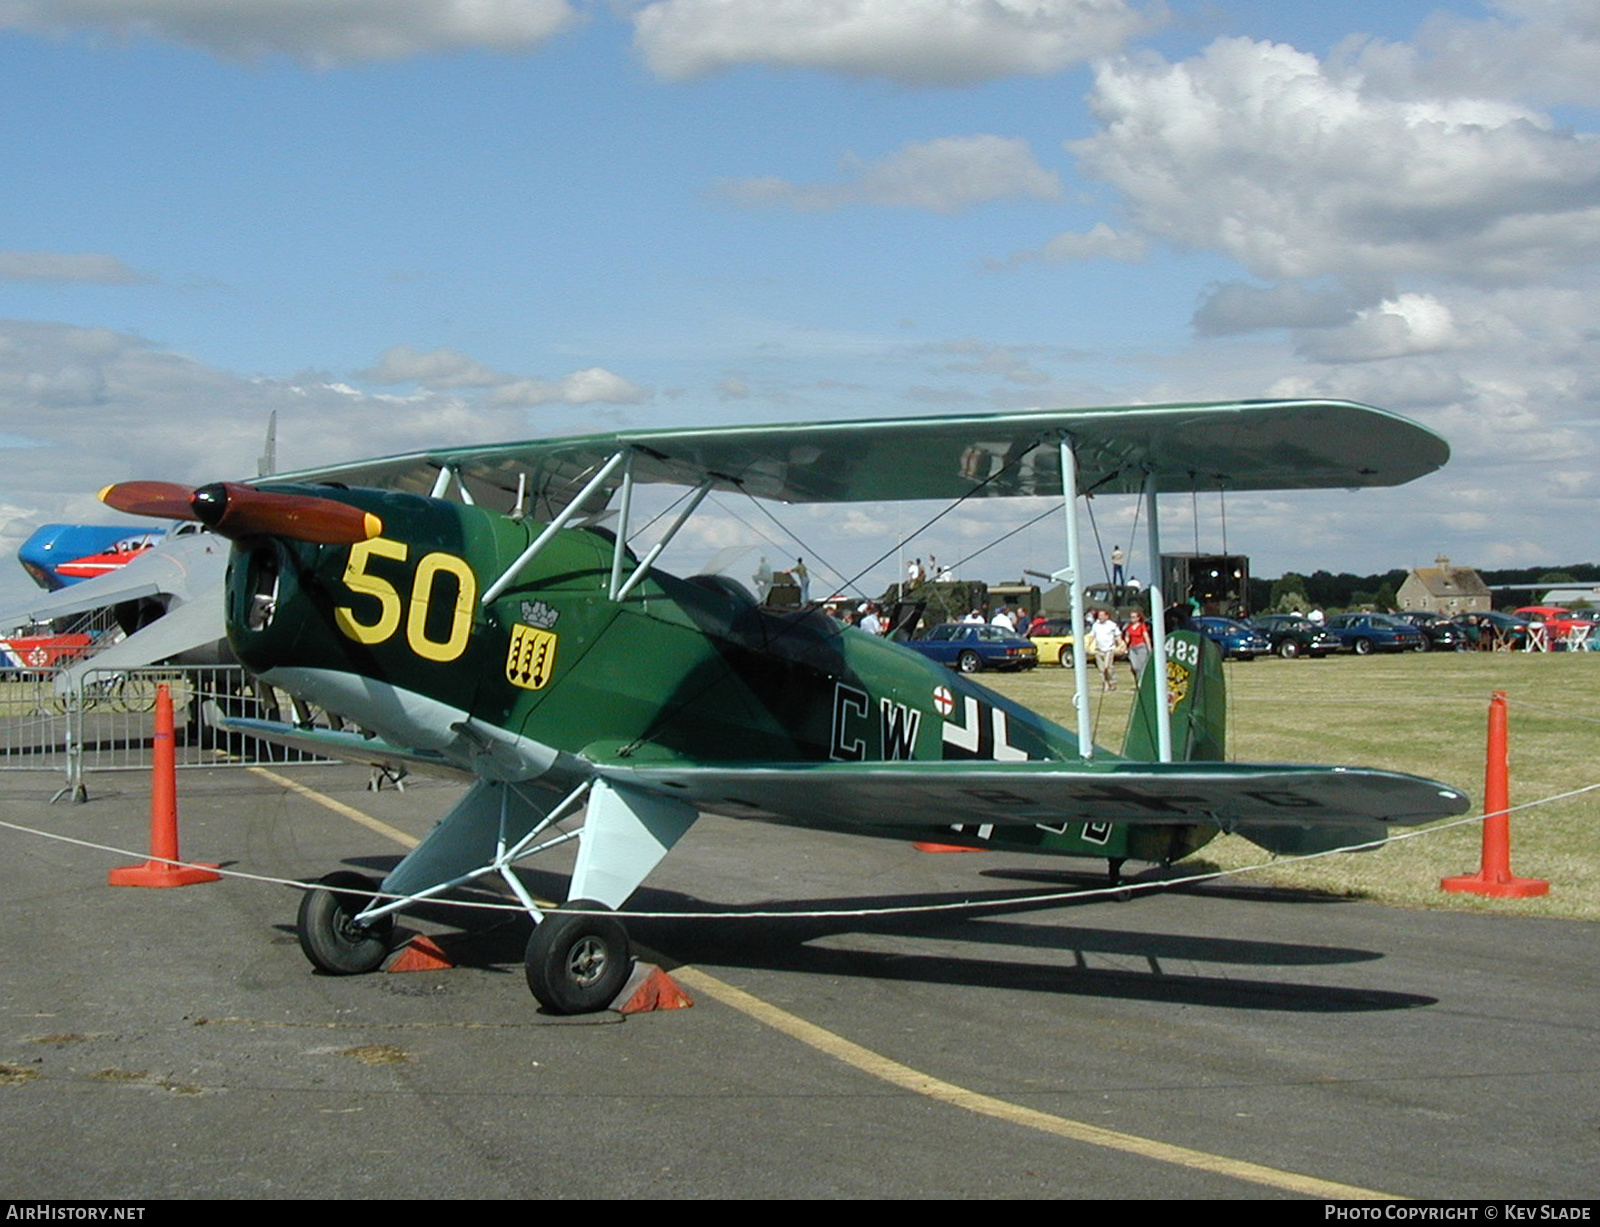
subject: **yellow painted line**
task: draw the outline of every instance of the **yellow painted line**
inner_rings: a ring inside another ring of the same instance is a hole
[[[420,840],[351,806],[325,795],[310,787],[263,767],[249,767],[249,771],[396,842],[407,849],[413,848],[419,844]]]
[[[1319,1199],[1395,1200],[1395,1195],[1329,1181],[1165,1143],[1072,1120],[1018,1105],[937,1079],[845,1039],[732,986],[694,967],[674,967],[670,973],[690,987],[783,1033],[876,1078],[909,1091],[966,1110],[1075,1141]]]
[[[1397,1200],[1395,1195],[1329,1181],[1165,1143],[1056,1116],[963,1088],[906,1066],[804,1020],[691,966],[676,966],[670,973],[692,988],[784,1034],[884,1082],[958,1108],[1075,1141],[1323,1200]],[[251,767],[253,773],[411,849],[421,841],[355,808],[268,769]]]

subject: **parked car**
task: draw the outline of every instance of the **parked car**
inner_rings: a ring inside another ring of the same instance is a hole
[[[1342,645],[1338,637],[1301,614],[1268,614],[1249,619],[1247,624],[1266,636],[1274,653],[1287,660],[1303,654],[1312,658],[1320,658],[1341,650]]]
[[[1014,670],[1033,668],[1039,659],[1034,643],[1016,633],[997,626],[983,624],[945,623],[932,628],[925,637],[906,641],[905,646],[937,662],[966,673],[976,673],[985,669]]]
[[[1050,618],[1043,621],[1041,625],[1027,636],[1035,646],[1039,662],[1054,663],[1070,669],[1073,665],[1072,648],[1074,638],[1071,618]]]
[[[1594,619],[1561,606],[1537,605],[1517,608],[1513,614],[1532,624],[1542,624],[1550,649],[1560,646],[1581,644],[1594,634]]]
[[[1423,633],[1424,643],[1420,650],[1463,650],[1470,646],[1469,637],[1464,627],[1436,613],[1425,611],[1402,611],[1393,616],[1412,625]]]
[[[1189,619],[1189,627],[1211,639],[1218,647],[1225,659],[1230,657],[1242,660],[1251,660],[1272,650],[1272,643],[1262,632],[1242,622],[1228,618],[1213,616],[1200,616]]]
[[[1531,625],[1524,619],[1499,611],[1482,611],[1460,615],[1459,620],[1464,623],[1470,622],[1476,627],[1479,637],[1478,647],[1485,650],[1523,650],[1527,648],[1532,631]]]
[[[1359,655],[1366,655],[1376,651],[1425,650],[1425,641],[1422,632],[1410,624],[1390,615],[1375,613],[1346,613],[1329,616],[1326,623],[1327,629],[1336,635],[1344,646]]]

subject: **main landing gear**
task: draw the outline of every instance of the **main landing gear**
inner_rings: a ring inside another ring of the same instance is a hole
[[[632,972],[633,959],[627,931],[604,904],[590,900],[574,900],[544,914],[527,943],[525,958],[526,979],[530,990],[544,1008],[559,1015],[588,1013],[606,1009],[621,991]],[[373,901],[379,884],[359,873],[340,871],[324,877],[318,887],[303,893],[297,923],[299,943],[305,956],[318,970],[331,975],[360,975],[376,970],[390,953],[394,924],[392,913],[362,924],[357,919]]]
[[[605,905],[591,900],[575,900],[544,914],[530,938],[525,953],[526,978],[530,991],[546,1009],[559,1014],[581,1014],[605,1009],[621,991],[631,974],[633,962],[629,940],[622,924],[610,915]],[[594,913],[581,916],[572,912]]]
[[[340,870],[312,886],[301,900],[298,927],[300,946],[313,965],[327,974],[353,975],[378,969],[391,949],[395,914],[461,887],[497,877],[535,923],[524,954],[527,985],[546,1011],[565,1015],[607,1010],[626,986],[633,972],[632,944],[613,907],[620,906],[693,822],[696,811],[687,803],[590,778],[581,782],[556,803],[535,787],[481,779],[380,884],[356,873]],[[574,841],[580,844],[564,905],[554,907],[535,899],[513,868],[520,860]],[[585,804],[587,811],[582,831],[563,830],[556,824]]]
[[[371,879],[355,872],[341,871],[326,875],[318,888],[306,891],[301,900],[297,924],[299,943],[304,954],[317,969],[332,975],[363,974],[377,969],[389,953],[394,926],[392,913],[362,925],[356,919],[373,901],[379,885]]]

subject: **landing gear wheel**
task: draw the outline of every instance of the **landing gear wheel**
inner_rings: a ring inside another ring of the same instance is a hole
[[[970,674],[981,672],[983,668],[982,657],[975,651],[968,650],[960,653],[957,663],[960,672]]]
[[[531,992],[546,1009],[559,1014],[593,1013],[609,1006],[628,980],[633,964],[629,940],[622,924],[609,915],[566,915],[566,908],[599,913],[607,910],[603,904],[589,900],[575,900],[546,915],[531,935],[525,953],[526,978]]]
[[[323,877],[320,887],[303,893],[297,923],[299,943],[307,959],[320,971],[334,975],[362,974],[375,970],[388,954],[394,925],[392,914],[382,917],[368,925],[356,926],[353,919],[371,902],[379,884],[362,874],[341,870]]]

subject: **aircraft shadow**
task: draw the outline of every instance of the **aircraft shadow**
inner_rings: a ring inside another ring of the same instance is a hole
[[[1268,1011],[1338,1013],[1413,1009],[1437,1003],[1434,997],[1403,992],[1173,970],[1163,965],[1179,962],[1261,968],[1327,966],[1369,962],[1384,956],[1372,950],[1253,939],[1125,930],[1003,919],[1006,895],[856,896],[773,904],[709,905],[681,893],[646,886],[630,902],[630,911],[715,913],[759,910],[834,911],[966,902],[987,904],[981,912],[892,917],[788,916],[739,920],[631,919],[628,932],[643,954],[667,966],[692,964],[846,977]],[[422,903],[408,910],[401,920],[449,926],[458,931],[436,937],[456,962],[505,975],[519,971],[529,931],[529,921],[500,912],[470,911],[444,903]],[[817,943],[843,935],[938,941],[1051,952],[1050,960],[1012,956],[990,958],[908,953],[900,949],[842,950]],[[522,868],[519,875],[535,896],[561,897],[566,877]],[[1090,967],[1090,957],[1140,960],[1143,969]],[[384,873],[396,858],[351,858],[369,872]],[[509,897],[497,891],[474,890],[455,897],[503,902]],[[1037,912],[1038,904],[1017,901],[1015,911]]]
[[[1297,904],[1334,904],[1356,902],[1354,897],[1316,888],[1274,885],[1230,879],[1213,879],[1191,882],[1180,880],[1197,871],[1180,863],[1170,868],[1124,873],[1122,885],[1141,887],[1137,894],[1169,893],[1189,895],[1202,894],[1211,898]],[[980,876],[997,881],[1031,882],[1043,886],[1064,888],[1077,887],[1087,891],[1106,889],[1107,880],[1104,870],[1060,870],[1007,867],[980,871]],[[1175,880],[1169,885],[1162,884],[1169,879]]]

